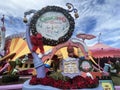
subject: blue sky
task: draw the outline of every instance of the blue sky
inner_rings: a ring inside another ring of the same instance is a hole
[[[24,14],[24,12],[29,10],[32,9],[38,10],[48,5],[54,5],[62,7],[66,9],[68,8],[64,5],[69,2],[73,4],[76,9],[78,9],[79,17],[78,19],[75,19],[76,24],[75,27],[74,36],[79,33],[83,33],[95,35],[97,38],[90,40],[85,40],[86,44],[90,46],[93,45],[98,42],[98,36],[100,32],[101,34],[101,42],[105,44],[109,45],[113,47],[120,48],[120,11],[119,13],[120,8],[120,4],[119,0],[0,0],[0,17],[4,14],[7,16],[12,16],[18,18],[18,17],[23,18]],[[22,28],[23,25],[19,26],[18,27],[17,26],[19,24],[14,24],[10,27],[12,28],[7,28],[7,32],[6,30],[7,35],[13,34],[15,32],[25,32],[25,27]],[[18,28],[16,30],[16,26]],[[13,26],[16,25],[15,27]]]

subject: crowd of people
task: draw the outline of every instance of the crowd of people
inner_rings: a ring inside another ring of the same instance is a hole
[[[103,69],[105,71],[110,73],[114,73],[118,74],[120,71],[120,57],[105,57],[101,58],[94,58],[94,59]]]

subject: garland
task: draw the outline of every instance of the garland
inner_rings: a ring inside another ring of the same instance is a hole
[[[47,76],[44,78],[37,78],[37,76],[32,76],[32,77],[29,83],[31,85],[37,85],[41,84],[42,85],[51,86],[56,88],[65,89],[74,89],[89,88],[94,88],[98,86],[99,84],[99,82],[97,78],[93,79],[92,79],[89,77],[84,78],[81,76],[77,76],[72,79],[67,80],[69,81],[60,80],[56,80],[52,78]]]
[[[43,41],[44,45],[49,45],[54,46],[61,43],[65,42],[71,37],[74,30],[74,24],[75,26],[74,18],[70,15],[68,11],[60,7],[54,6],[48,6],[46,7],[45,7],[35,13],[32,18],[30,22],[30,28],[33,35],[37,34],[36,25],[37,21],[41,15],[42,15],[47,12],[52,12],[50,11],[55,12],[59,12],[63,14],[64,14],[64,16],[68,19],[70,26],[68,32],[64,34],[66,35],[62,36],[57,40],[50,39],[43,36]]]

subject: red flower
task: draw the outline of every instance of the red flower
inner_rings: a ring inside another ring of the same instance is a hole
[[[62,86],[63,81],[61,80],[58,80],[54,81],[54,82],[52,86],[57,88],[61,88]]]
[[[62,83],[64,84],[63,85],[62,88],[65,89],[70,89],[71,87],[71,83],[66,81]]]
[[[95,84],[99,84],[99,80],[96,78],[93,80]]]
[[[75,83],[82,81],[86,81],[84,80],[86,79],[81,76],[77,76],[73,78],[72,82]]]
[[[97,86],[98,86],[99,82],[97,78],[93,79],[92,79],[89,77],[84,78],[80,76],[75,77],[72,79],[70,79],[70,81],[56,80],[55,80],[52,78],[46,76],[45,78],[37,78],[36,76],[32,76],[32,77],[29,83],[32,85],[40,84],[45,85],[51,86],[62,89],[73,89],[88,88],[93,88]]]
[[[77,83],[77,88],[85,88],[86,86],[85,81],[81,81]]]
[[[77,89],[77,88],[76,84],[71,84],[71,89]]]
[[[32,76],[32,78],[29,83],[29,84],[34,85],[38,84],[37,83],[37,77],[36,76]]]
[[[87,81],[91,81],[93,79],[90,77],[86,77],[85,80]]]
[[[54,79],[47,77],[40,79],[40,83],[38,84],[46,85],[50,85],[51,86],[54,81]]]
[[[89,78],[91,77],[86,77],[86,81],[89,83],[86,85],[89,89],[90,88],[96,87],[99,83],[98,79],[97,78],[93,79]]]

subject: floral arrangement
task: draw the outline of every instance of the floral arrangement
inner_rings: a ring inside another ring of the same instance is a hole
[[[57,88],[64,89],[74,89],[89,88],[94,88],[98,86],[99,84],[99,82],[97,78],[93,79],[92,79],[89,77],[83,78],[85,77],[79,76],[77,76],[72,79],[67,80],[69,81],[60,80],[56,80],[52,78],[47,76],[44,78],[37,78],[37,76],[32,76],[32,77],[29,83],[31,85],[38,85],[38,84],[50,86]]]

